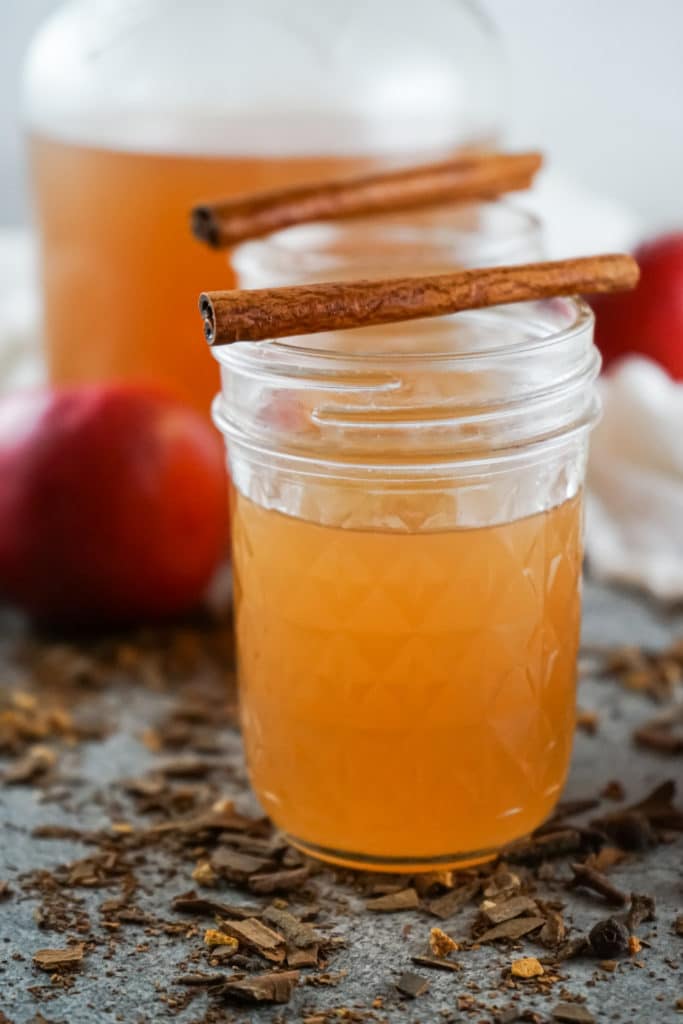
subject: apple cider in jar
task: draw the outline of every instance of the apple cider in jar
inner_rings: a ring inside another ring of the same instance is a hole
[[[588,438],[597,410],[593,384],[599,365],[590,310],[575,300],[552,300],[379,328],[331,333],[261,344],[238,343],[216,350],[224,385],[215,405],[215,418],[227,440],[232,479],[235,600],[243,728],[251,780],[264,808],[296,846],[318,857],[353,867],[408,871],[472,864],[494,856],[502,846],[531,832],[552,811],[567,777],[574,727],[582,546],[582,493]]]

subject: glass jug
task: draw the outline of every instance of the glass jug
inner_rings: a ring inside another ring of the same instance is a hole
[[[502,61],[494,35],[475,3],[464,0],[296,0],[252,0],[248,3],[214,0],[70,0],[46,23],[28,54],[24,93],[38,226],[42,244],[46,349],[51,378],[57,382],[132,377],[170,386],[206,413],[217,386],[213,359],[197,350],[196,294],[208,288],[230,287],[234,280],[222,254],[210,252],[190,237],[188,211],[197,200],[444,156],[470,147],[489,147],[497,137]]]

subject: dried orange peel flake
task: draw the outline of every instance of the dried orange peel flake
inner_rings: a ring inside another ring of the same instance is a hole
[[[204,936],[204,944],[211,947],[224,946],[228,946],[237,949],[239,945],[238,941],[234,938],[226,933],[213,929],[207,929]]]
[[[515,977],[523,979],[529,979],[540,976],[544,974],[544,969],[539,960],[534,957],[525,957],[514,961],[511,966],[511,974]]]
[[[443,931],[439,928],[432,928],[430,934],[429,945],[430,949],[434,956],[445,958],[451,953],[460,949],[459,944]]]

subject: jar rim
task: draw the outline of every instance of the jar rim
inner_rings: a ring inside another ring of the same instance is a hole
[[[487,265],[509,261],[528,251],[530,246],[541,247],[543,228],[541,219],[526,208],[504,199],[435,206],[388,215],[351,218],[337,221],[322,220],[284,228],[265,237],[241,243],[230,257],[240,277],[250,278],[256,275],[264,275],[271,279],[281,277],[291,282],[292,270],[298,280],[305,274],[313,274],[319,281],[321,268],[332,272],[358,266],[368,251],[374,245],[390,245],[394,254],[414,246],[429,247],[432,254],[470,265]],[[477,223],[467,223],[474,213],[478,215]],[[385,247],[382,251],[382,261],[387,257]],[[488,222],[482,226],[482,217]]]

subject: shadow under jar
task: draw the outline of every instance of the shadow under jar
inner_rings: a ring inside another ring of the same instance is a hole
[[[216,350],[223,381],[213,414],[227,441],[233,485],[233,533],[236,615],[243,728],[251,781],[266,811],[298,847],[319,858],[360,868],[413,871],[470,864],[490,858],[503,845],[532,831],[551,811],[565,782],[573,739],[582,551],[582,492],[589,432],[599,412],[593,384],[599,368],[590,310],[580,301],[561,300],[479,311],[405,325],[396,345],[396,325],[374,332],[344,332],[263,344],[237,344]]]

